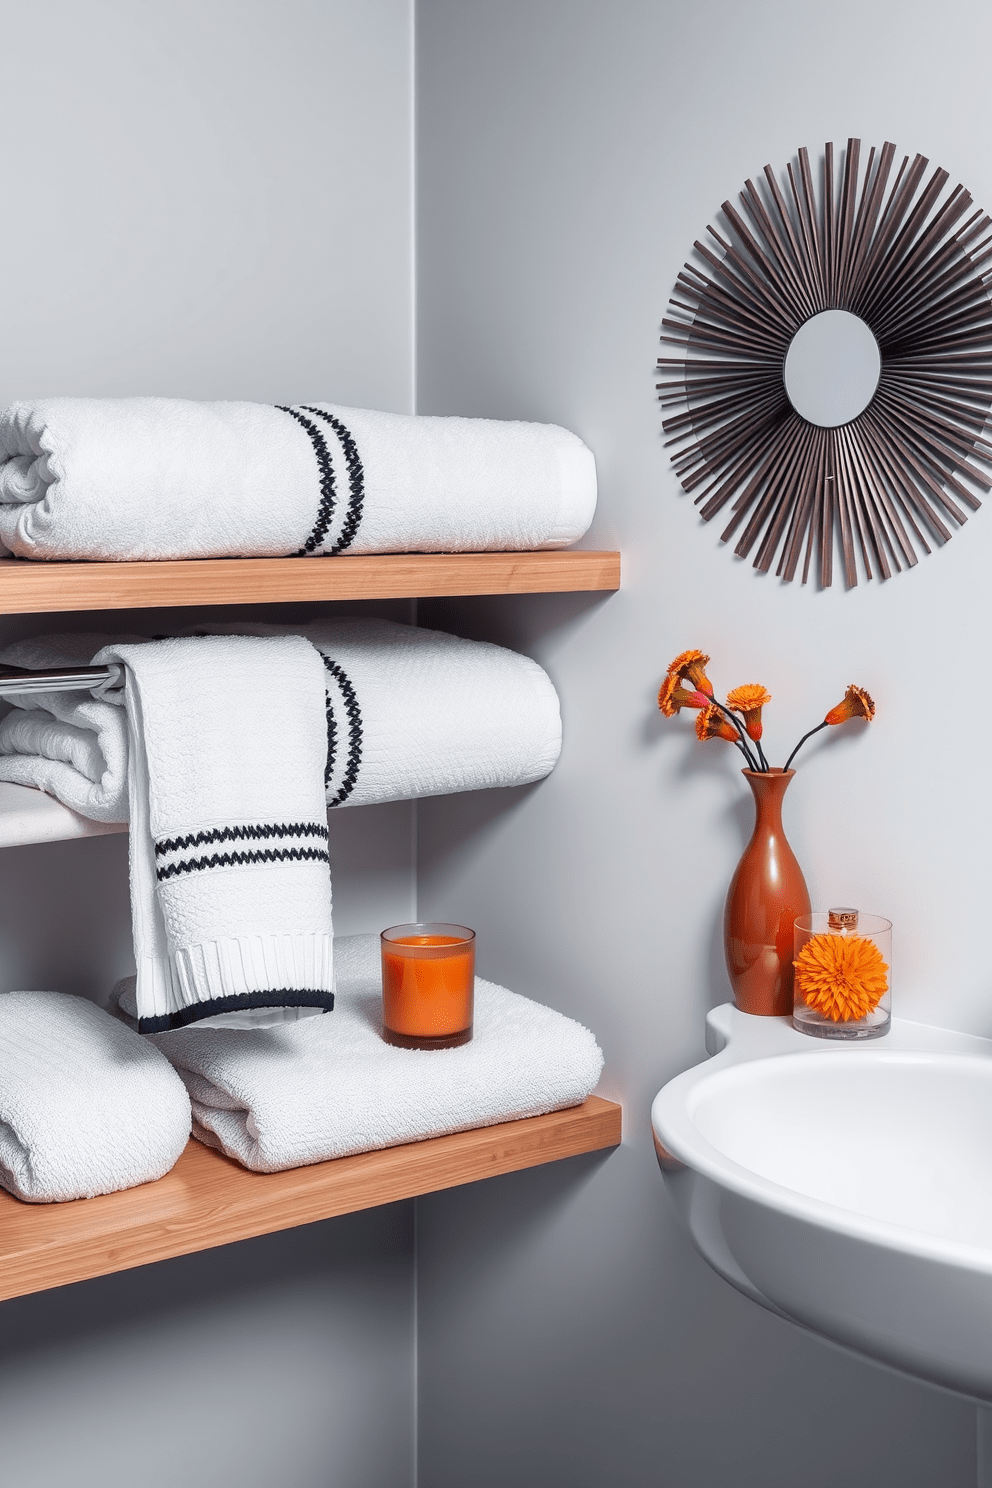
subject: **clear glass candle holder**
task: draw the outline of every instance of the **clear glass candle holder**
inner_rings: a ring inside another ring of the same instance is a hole
[[[800,1031],[819,1038],[851,1041],[878,1038],[888,1031],[891,1021],[891,921],[851,909],[836,909],[799,916],[794,922],[794,964],[795,968],[793,1026]]]
[[[475,960],[475,931],[463,926],[436,921],[393,926],[381,933],[383,1012],[383,1038],[387,1043],[410,1049],[444,1049],[466,1044],[472,1038],[473,1026]]]

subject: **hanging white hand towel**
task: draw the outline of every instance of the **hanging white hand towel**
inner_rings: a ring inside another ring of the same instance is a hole
[[[139,1030],[149,1033],[235,1013],[240,1022],[278,1021],[333,1007],[331,891],[323,781],[326,755],[324,668],[318,652],[299,636],[269,638],[224,636],[107,646],[94,661],[124,663],[127,686],[104,695],[127,707],[131,890]]]
[[[590,526],[596,502],[595,457],[577,436],[555,425],[452,417],[428,417],[355,409],[315,402],[291,407],[142,397],[122,399],[54,398],[14,403],[0,414],[0,551],[35,559],[175,559],[217,556],[321,556],[339,553],[444,552],[560,548],[577,540]]]

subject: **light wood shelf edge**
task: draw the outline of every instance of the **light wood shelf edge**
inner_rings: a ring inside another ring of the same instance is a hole
[[[308,558],[217,559],[151,562],[46,562],[0,559],[0,614],[34,613],[204,605],[278,603],[528,593],[614,591],[620,586],[620,553],[573,550],[504,553],[347,556]]]
[[[162,1180],[120,1193],[55,1205],[28,1205],[0,1190],[0,1301],[364,1209],[618,1145],[621,1138],[621,1106],[594,1096],[570,1109],[269,1175],[251,1174],[221,1154],[191,1140],[176,1166]]]

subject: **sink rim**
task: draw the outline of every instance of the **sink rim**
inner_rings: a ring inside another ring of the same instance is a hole
[[[987,1247],[934,1234],[878,1218],[803,1193],[757,1173],[724,1154],[699,1131],[692,1118],[693,1110],[704,1097],[706,1084],[725,1083],[724,1077],[744,1066],[755,1068],[812,1059],[820,1066],[839,1059],[846,1068],[858,1061],[899,1065],[981,1066],[986,1079],[992,1076],[992,1055],[966,1050],[884,1048],[876,1045],[794,1048],[778,1052],[735,1050],[732,1035],[724,1051],[669,1081],[656,1096],[651,1110],[652,1128],[667,1154],[719,1186],[759,1205],[862,1242],[992,1277],[992,1239]],[[790,1020],[749,1020],[766,1023]],[[795,1035],[812,1044],[803,1034]]]

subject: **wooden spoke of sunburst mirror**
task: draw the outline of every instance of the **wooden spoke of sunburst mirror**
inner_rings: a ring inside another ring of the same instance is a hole
[[[841,168],[827,143],[818,191],[805,147],[787,168],[784,186],[767,165],[760,186],[747,180],[738,207],[723,203],[724,231],[712,227],[679,277],[664,323],[662,341],[679,345],[683,355],[659,358],[661,406],[675,410],[663,423],[676,472],[706,521],[730,506],[722,541],[738,536],[734,551],[743,558],[755,548],[754,567],[793,579],[801,563],[804,584],[815,553],[820,585],[830,586],[838,537],[847,585],[857,584],[859,564],[866,578],[887,578],[949,538],[981,502],[974,488],[991,489],[992,444],[986,433],[992,401],[992,302],[988,292],[992,221],[960,185],[947,193],[948,172],[938,168],[928,179],[925,157],[905,158],[893,176],[895,146],[872,147],[863,166],[860,140],[850,139]],[[835,427],[809,422],[792,407],[784,382],[785,357],[800,326],[825,310],[844,310],[864,321],[876,338],[881,364],[875,393],[857,417]]]

